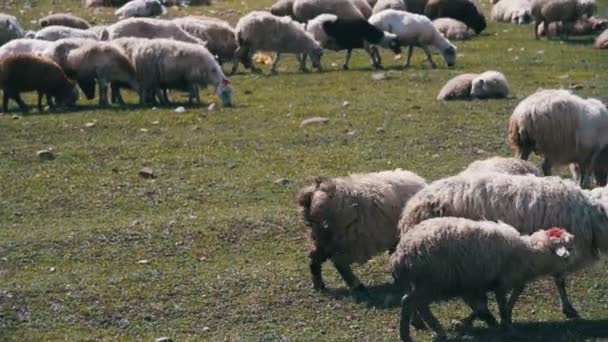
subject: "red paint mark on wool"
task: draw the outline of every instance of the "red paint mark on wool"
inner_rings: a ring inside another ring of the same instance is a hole
[[[567,231],[563,228],[557,227],[553,227],[546,231],[546,235],[551,238],[561,238],[563,234],[567,233],[565,232]]]

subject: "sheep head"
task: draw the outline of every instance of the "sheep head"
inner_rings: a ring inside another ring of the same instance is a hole
[[[534,239],[543,246],[550,249],[557,256],[564,259],[569,259],[572,255],[574,251],[573,249],[574,235],[568,232],[564,228],[558,227],[554,227],[547,230],[541,230],[533,234],[532,237]]]
[[[225,78],[224,78],[217,87],[216,92],[217,96],[219,97],[222,102],[223,107],[228,107],[232,106],[232,96],[233,90],[232,86],[231,81]]]
[[[321,58],[323,54],[323,50],[320,46],[316,46],[318,47],[313,48],[308,54],[311,60],[312,66],[319,71],[323,70],[322,69],[321,64]]]

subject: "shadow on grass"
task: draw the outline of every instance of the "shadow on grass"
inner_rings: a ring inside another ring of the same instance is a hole
[[[556,342],[565,342],[593,340],[599,338],[608,338],[608,319],[601,320],[581,320],[540,322],[514,323],[514,328],[512,333],[505,333],[498,329],[476,328],[472,329],[466,336],[455,338],[451,338],[447,341],[469,341],[480,342],[484,341],[496,342],[500,341],[543,342],[547,341]]]
[[[384,309],[394,308],[400,306],[400,301],[403,291],[397,288],[391,283],[387,283],[385,284],[375,285],[367,287],[365,292],[351,290],[347,288],[331,289],[326,289],[323,293],[332,299],[341,300],[349,297],[359,303],[363,303],[369,307]]]

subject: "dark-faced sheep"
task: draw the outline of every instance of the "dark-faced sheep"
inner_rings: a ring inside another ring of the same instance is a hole
[[[472,1],[468,0],[430,0],[425,7],[425,15],[432,20],[442,17],[449,17],[463,22],[474,30],[478,34],[486,28],[486,21],[484,16]]]
[[[72,80],[68,79],[62,69],[55,63],[52,60],[32,55],[16,55],[7,57],[0,62],[0,85],[4,91],[3,104],[3,111],[8,113],[8,105],[9,99],[14,99],[18,104],[22,112],[29,112],[28,107],[20,97],[21,92],[36,91],[38,94],[38,108],[41,113],[43,111],[42,102],[42,96],[53,97],[61,104],[73,103],[78,94],[75,84]],[[48,104],[52,105],[52,101]]]
[[[354,263],[363,263],[380,253],[394,248],[398,241],[397,223],[402,209],[408,199],[426,185],[424,179],[408,171],[396,170],[365,174],[357,174],[346,177],[316,179],[313,184],[301,189],[297,195],[297,204],[299,212],[310,229],[310,239],[313,245],[310,254],[310,269],[313,285],[316,290],[325,288],[321,273],[321,266],[325,260],[330,259],[348,286],[354,289],[364,289],[363,285],[353,273],[349,266]]]
[[[56,13],[47,16],[39,20],[39,24],[42,29],[48,26],[64,26],[79,29],[85,30],[90,28],[91,26],[87,21],[83,19],[70,14]]]
[[[390,263],[396,282],[409,292],[402,298],[400,329],[401,341],[412,341],[410,334],[410,319],[417,312],[430,328],[437,339],[445,338],[446,334],[442,326],[432,313],[429,306],[432,302],[458,297],[462,298],[474,312],[464,320],[464,325],[468,327],[477,317],[482,319],[492,326],[498,324],[488,308],[486,292],[491,291],[495,293],[503,326],[507,328],[511,325],[512,310],[526,284],[542,276],[564,272],[570,264],[574,252],[572,243],[577,238],[560,227],[537,231],[529,235],[522,235],[510,225],[487,221],[476,221],[455,217],[441,217],[424,221],[402,234],[395,253],[391,256]],[[507,299],[507,295],[512,289],[514,293]]]

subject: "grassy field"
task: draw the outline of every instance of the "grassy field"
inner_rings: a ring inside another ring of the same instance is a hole
[[[339,341],[393,341],[397,339],[398,299],[388,288],[387,255],[381,256],[354,270],[370,288],[371,298],[359,299],[352,296],[329,263],[323,270],[329,290],[325,295],[312,290],[309,276],[305,228],[295,213],[294,194],[309,176],[375,171],[399,167],[417,172],[429,181],[455,173],[475,159],[510,154],[505,138],[507,120],[516,103],[539,88],[575,88],[578,94],[608,100],[608,53],[591,48],[592,37],[581,37],[567,42],[534,40],[531,26],[516,26],[491,23],[478,39],[456,43],[460,52],[456,68],[447,69],[439,56],[434,56],[441,68],[432,71],[424,61],[422,51],[416,51],[411,69],[401,69],[403,62],[385,51],[386,80],[374,81],[368,59],[362,51],[355,52],[350,71],[339,70],[345,54],[328,52],[323,60],[325,73],[299,74],[294,57],[282,58],[277,76],[244,73],[231,77],[235,86],[235,107],[208,113],[206,107],[192,107],[180,115],[171,108],[154,109],[134,107],[99,110],[88,101],[76,112],[18,116],[0,115],[0,340],[149,340],[167,335],[175,340],[252,341],[324,340]],[[507,337],[480,326],[466,341],[599,341],[608,339],[608,264],[604,261],[569,280],[570,296],[585,320],[565,322],[552,284],[544,280],[526,291],[515,312],[518,334]],[[449,78],[464,72],[478,72],[490,69],[501,70],[510,80],[513,97],[507,100],[440,103],[434,97]],[[81,10],[79,0],[1,1],[2,11],[17,15],[25,27],[33,28],[36,19],[51,12],[69,11],[99,23],[112,19],[111,10]],[[248,11],[270,6],[271,0],[217,1],[211,8],[170,9],[170,16],[201,13],[224,17],[233,22]],[[444,324],[463,315],[467,310],[458,302],[433,307]],[[299,128],[300,121],[311,116],[327,116],[328,124]],[[35,151],[52,147],[58,158],[41,162]],[[158,177],[146,180],[137,174],[148,165]],[[608,15],[608,0],[599,0],[599,14]],[[413,335],[419,341],[431,340],[428,331]],[[216,101],[211,90],[205,90],[205,101]],[[136,103],[132,93],[126,100]],[[274,183],[284,177],[287,184]]]

